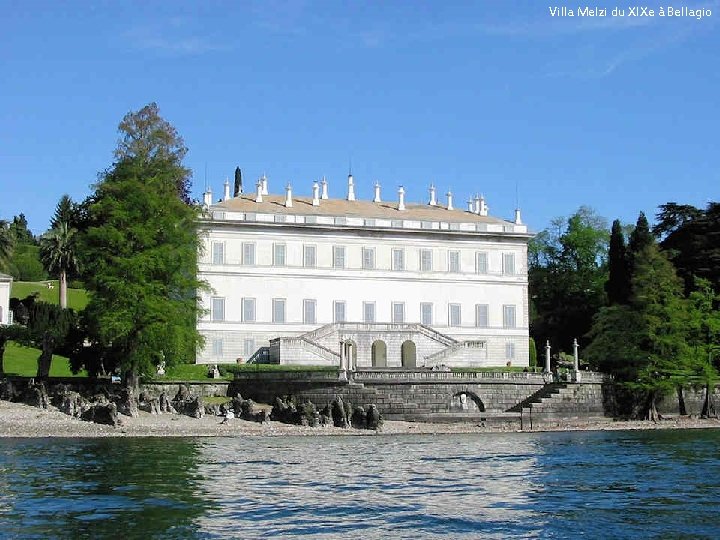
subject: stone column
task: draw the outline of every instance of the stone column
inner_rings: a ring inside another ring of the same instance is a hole
[[[551,371],[551,366],[550,359],[551,349],[550,345],[549,340],[546,341],[545,352],[546,352],[545,357],[545,372],[548,373]]]
[[[346,362],[345,345],[344,341],[340,341],[340,369],[345,371],[346,367]]]
[[[573,378],[575,382],[580,382],[581,378],[581,374],[579,370],[579,347],[577,339],[575,338],[573,343],[574,357],[574,374]]]
[[[578,346],[578,342],[576,338],[575,338],[573,343],[574,357],[574,370],[577,371],[579,370],[579,361]]]

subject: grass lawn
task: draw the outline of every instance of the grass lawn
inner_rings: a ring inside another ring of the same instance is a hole
[[[9,341],[6,347],[3,364],[5,373],[9,375],[28,377],[35,377],[37,372],[37,360],[41,352],[39,349],[23,346],[12,341]],[[59,355],[53,355],[50,371],[50,377],[87,377],[87,372],[82,371],[76,375],[70,371],[69,363],[67,358]]]
[[[21,300],[34,293],[38,293],[40,300],[48,303],[59,304],[59,283],[56,279],[51,281],[33,282],[27,282],[13,281],[12,285],[11,294],[11,298],[17,298]],[[77,311],[81,310],[88,304],[88,293],[83,289],[68,289],[68,307]],[[54,288],[48,288],[47,283],[51,283]]]

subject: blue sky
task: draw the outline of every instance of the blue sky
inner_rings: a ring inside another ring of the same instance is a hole
[[[511,217],[517,188],[524,219],[535,231],[586,203],[608,218],[634,221],[640,209],[653,216],[658,205],[672,200],[702,206],[709,200],[720,201],[720,151],[718,142],[720,79],[720,1],[690,2],[685,6],[711,9],[710,17],[610,17],[611,8],[629,5],[610,2],[607,18],[551,17],[548,7],[585,5],[528,1],[445,2],[314,2],[265,0],[256,2],[0,2],[0,219],[25,212],[35,233],[44,231],[57,201],[65,192],[79,200],[88,195],[98,173],[110,166],[122,115],[153,101],[184,138],[189,149],[186,164],[194,170],[194,194],[200,198],[206,177],[218,196],[223,181],[239,164],[247,183],[266,171],[272,192],[280,192],[290,180],[296,194],[310,194],[312,181],[327,175],[332,197],[343,196],[350,159],[359,197],[371,198],[373,181],[381,181],[385,198],[396,198],[397,187],[404,184],[409,201],[426,202],[428,185],[433,182],[443,194],[451,188],[457,204],[476,192],[485,194],[492,215]]]

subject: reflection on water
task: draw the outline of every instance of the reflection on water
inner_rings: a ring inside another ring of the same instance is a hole
[[[0,535],[28,538],[65,537],[237,538],[302,536],[362,538],[461,538],[554,537],[559,538],[716,537],[720,519],[717,515],[720,483],[719,433],[711,431],[666,431],[526,434],[488,434],[448,436],[189,439],[0,440]]]

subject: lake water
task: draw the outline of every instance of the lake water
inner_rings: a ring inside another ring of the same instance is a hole
[[[0,538],[250,538],[260,537],[389,538],[497,538],[520,537],[557,538],[720,538],[720,430],[683,431],[526,433],[428,436],[183,439],[0,439]]]

